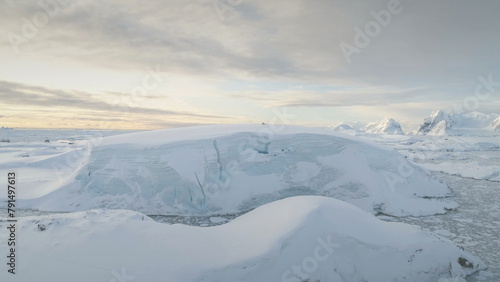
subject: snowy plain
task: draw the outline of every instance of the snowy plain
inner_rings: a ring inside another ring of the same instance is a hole
[[[498,220],[493,218],[499,206],[491,202],[491,223],[477,217],[485,215],[479,199],[488,194],[498,195],[498,136],[467,137],[397,136],[381,134],[365,134],[348,130],[341,133],[328,129],[284,127],[277,131],[261,125],[243,126],[239,125],[143,132],[104,138],[102,133],[89,133],[80,139],[72,137],[72,132],[43,132],[52,140],[49,144],[40,139],[0,143],[0,171],[4,176],[9,169],[18,172],[20,177],[19,202],[24,209],[20,233],[27,237],[19,255],[37,262],[47,257],[63,259],[66,267],[60,276],[76,282],[75,273],[93,273],[86,281],[113,281],[123,268],[138,281],[288,281],[404,281],[434,281],[477,273],[467,281],[495,281],[498,276]],[[306,262],[306,267],[315,268],[301,279],[286,274],[295,265],[301,265],[318,244],[318,240],[334,233],[340,247],[324,262]],[[21,265],[22,281],[29,281],[38,275],[51,278],[53,268],[46,265],[47,273]],[[210,227],[193,227],[155,223],[143,214],[149,214],[159,222],[178,222]],[[422,226],[424,230],[406,225],[387,225],[371,215],[387,221],[400,221]],[[131,254],[154,254],[151,259],[139,260]],[[218,237],[227,239],[217,245],[206,242]],[[69,214],[53,214],[45,211],[83,211]],[[478,233],[474,222],[485,226],[485,233]],[[280,199],[301,195],[313,195],[329,197],[296,197],[276,202]],[[383,232],[383,239],[362,235]],[[166,187],[160,183],[176,183],[180,189]],[[475,177],[468,182],[456,181],[457,177]],[[490,269],[476,273],[485,266],[477,257],[484,260]],[[174,255],[180,255],[184,260],[172,262]],[[170,250],[170,254],[159,254],[158,249]],[[139,239],[144,236],[152,241],[146,243]],[[101,252],[109,245],[113,252]],[[164,266],[155,260],[169,261]],[[161,279],[168,274],[176,279]],[[108,209],[134,210],[142,213]],[[235,247],[230,252],[225,244]],[[392,235],[407,232],[408,236]],[[0,228],[7,223],[1,219]],[[66,253],[68,246],[75,246]]]

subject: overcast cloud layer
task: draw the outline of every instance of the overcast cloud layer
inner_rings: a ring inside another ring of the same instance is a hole
[[[500,2],[495,0],[476,1],[456,0],[429,1],[391,0],[350,1],[346,0],[291,0],[267,1],[263,0],[93,1],[18,1],[2,0],[0,6],[0,124],[27,127],[68,127],[58,121],[61,116],[77,122],[79,127],[99,127],[105,120],[110,127],[131,128],[154,128],[204,123],[253,122],[268,119],[273,107],[288,107],[288,111],[299,115],[296,124],[327,125],[345,120],[371,121],[389,115],[403,121],[421,120],[434,109],[497,111],[500,107],[500,36],[496,35],[500,24]],[[479,99],[477,105],[463,107],[464,101],[470,101],[482,79],[490,80],[496,91]],[[60,114],[32,123],[26,115],[27,107],[33,116],[43,117],[47,108],[58,109]],[[141,93],[138,87],[144,86],[144,79],[150,87]],[[347,57],[345,46],[353,47]],[[153,80],[150,69],[157,72]]]

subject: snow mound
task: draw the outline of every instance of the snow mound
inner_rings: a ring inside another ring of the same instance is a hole
[[[441,110],[439,110],[432,113],[430,117],[425,119],[423,124],[419,127],[418,134],[421,135],[466,135],[479,135],[487,133],[487,131],[491,131],[495,120],[500,118],[498,114],[485,114],[477,112],[447,113]]]
[[[429,172],[411,164],[397,152],[353,137],[336,134],[330,130],[295,127],[284,127],[279,131],[273,131],[273,126],[214,126],[164,130],[129,134],[104,138],[102,143],[94,147],[85,163],[77,173],[74,181],[45,196],[22,202],[24,207],[58,211],[75,211],[96,208],[128,209],[150,214],[205,215],[229,214],[244,212],[273,201],[297,195],[322,195],[344,200],[372,213],[382,213],[398,216],[444,213],[458,205],[447,198],[451,193],[447,185],[434,178]]]
[[[382,133],[383,134],[404,135],[404,133],[399,123],[394,120],[394,119],[387,117],[380,121],[367,124],[362,130],[363,131],[367,133],[378,134]]]
[[[407,224],[385,222],[362,210],[342,201],[324,197],[302,196],[274,202],[256,209],[226,224],[207,228],[157,223],[140,213],[121,210],[92,210],[84,212],[20,218],[17,226],[19,234],[23,234],[22,247],[18,248],[16,256],[24,262],[18,265],[16,277],[18,281],[86,282],[91,281],[170,281],[175,282],[254,281],[437,281],[442,278],[464,277],[486,267],[483,262],[454,245],[451,241]],[[0,281],[9,281],[10,274],[3,270],[0,274]],[[1,240],[0,249],[7,249],[6,240]],[[0,221],[0,229],[5,230],[8,222]]]

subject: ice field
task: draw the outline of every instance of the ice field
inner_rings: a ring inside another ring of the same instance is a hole
[[[279,132],[263,125],[198,127],[134,133],[117,132],[45,131],[28,133],[15,130],[2,130],[2,138],[11,142],[0,142],[0,172],[14,171],[18,174],[19,234],[24,238],[18,254],[26,260],[47,261],[39,271],[20,267],[21,281],[44,278],[56,281],[78,280],[74,273],[80,273],[81,281],[95,280],[110,281],[123,269],[138,281],[154,281],[169,274],[171,281],[308,281],[439,281],[465,278],[469,281],[495,281],[499,276],[499,204],[500,138],[494,134],[482,136],[439,136],[368,134],[348,129],[344,132],[317,128],[283,127]],[[64,265],[59,280],[53,279],[50,258],[59,260],[58,265]],[[318,244],[328,244],[323,261],[313,256]],[[6,210],[0,209],[0,228],[6,229]],[[152,255],[146,260],[138,260],[133,254]],[[6,193],[0,196],[4,209]],[[158,265],[158,261],[168,262],[168,267]],[[91,251],[101,254],[97,261]],[[0,241],[0,249],[6,249],[6,244]]]

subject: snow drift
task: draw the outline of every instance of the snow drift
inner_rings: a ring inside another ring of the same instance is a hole
[[[16,281],[86,282],[91,281],[169,281],[173,282],[254,281],[319,281],[323,282],[362,281],[437,281],[441,278],[467,276],[485,267],[479,259],[465,252],[446,239],[425,231],[418,227],[405,224],[384,222],[370,214],[342,201],[324,197],[302,196],[274,202],[256,209],[224,225],[206,228],[189,226],[160,224],[137,212],[120,210],[92,210],[84,212],[20,218],[18,224],[18,231],[22,236],[22,247],[18,248],[17,255],[21,262],[17,267]],[[9,281],[10,274],[3,270],[0,274],[0,281]],[[0,249],[6,249],[6,240],[0,240]],[[0,220],[0,229],[5,230],[7,223]]]
[[[324,129],[293,127],[258,126],[226,125],[163,130],[107,137],[83,159],[84,164],[75,174],[74,180],[57,190],[42,197],[23,202],[25,207],[59,211],[74,211],[98,208],[128,209],[150,214],[207,215],[245,212],[267,203],[287,197],[301,195],[321,195],[344,200],[372,213],[383,213],[398,216],[443,213],[448,209],[456,207],[455,203],[445,197],[450,196],[450,191],[446,185],[433,177],[426,171],[409,163],[397,152]]]

